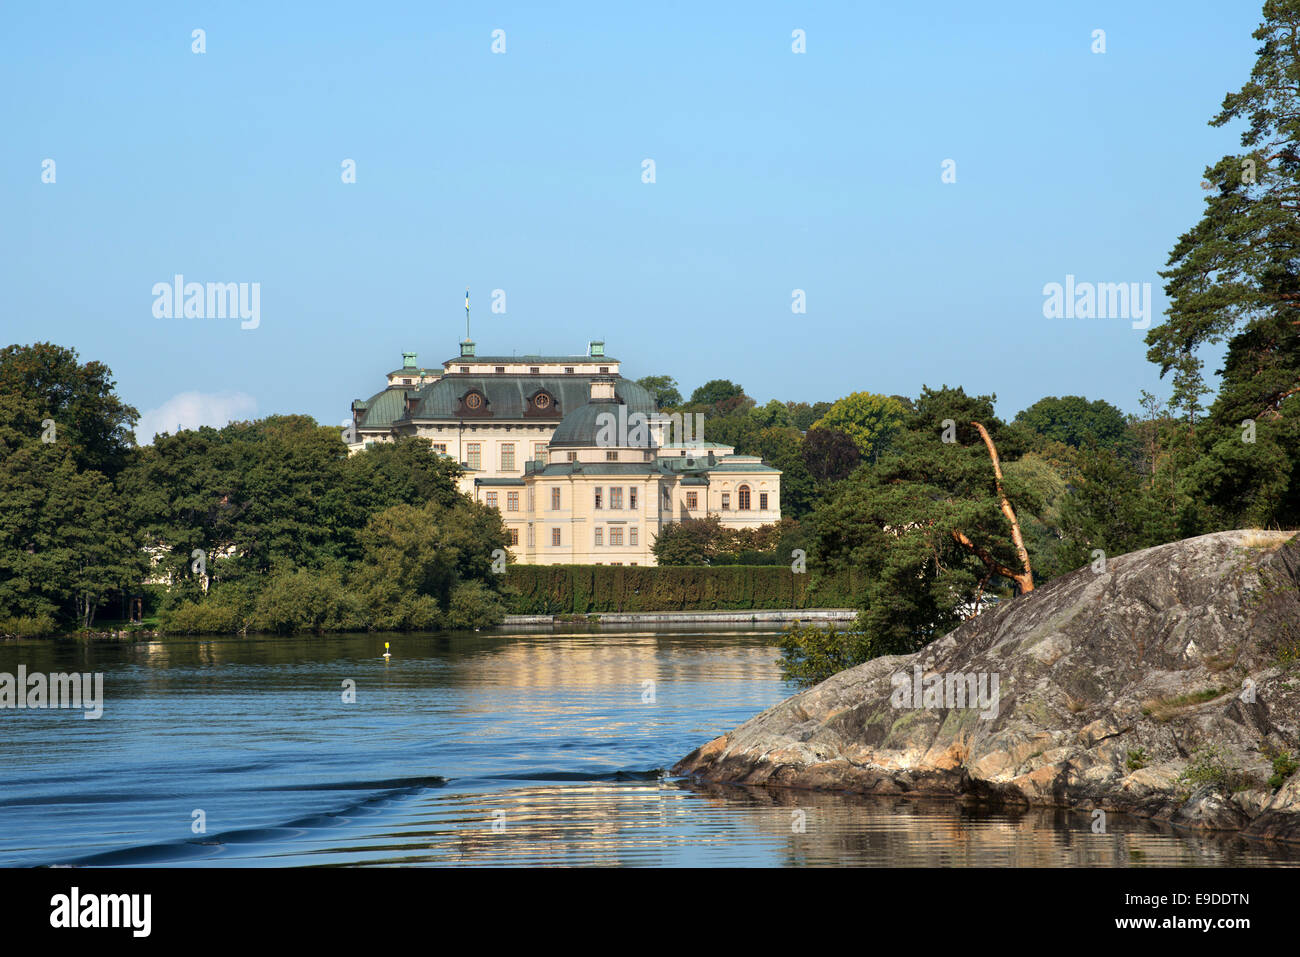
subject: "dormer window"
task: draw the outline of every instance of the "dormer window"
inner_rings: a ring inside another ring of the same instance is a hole
[[[539,392],[533,399],[534,407],[540,410],[545,410],[551,407],[552,400],[549,394],[544,392]]]

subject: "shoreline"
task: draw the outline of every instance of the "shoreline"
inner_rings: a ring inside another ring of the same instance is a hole
[[[797,621],[808,623],[829,623],[850,622],[857,616],[857,609],[783,609],[643,612],[639,613],[607,612],[584,615],[570,614],[542,615],[508,615],[500,625],[494,626],[493,630],[530,625],[568,625],[585,623],[619,625],[696,623],[727,624],[787,624]]]

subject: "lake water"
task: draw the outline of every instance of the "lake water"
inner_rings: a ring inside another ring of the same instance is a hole
[[[1107,835],[1092,834],[1088,814],[1041,810],[1009,813],[959,807],[952,802],[870,798],[796,791],[704,786],[671,778],[664,771],[687,752],[792,693],[779,675],[773,634],[697,629],[675,632],[199,639],[136,642],[21,641],[0,644],[0,672],[104,672],[105,702],[103,718],[86,721],[78,711],[0,710],[0,865],[312,866],[317,865],[683,865],[688,866],[899,865],[1272,865],[1300,863],[1300,848],[1188,833],[1112,814]],[[356,703],[342,702],[343,682],[355,682]],[[207,830],[194,833],[195,811],[201,811]]]

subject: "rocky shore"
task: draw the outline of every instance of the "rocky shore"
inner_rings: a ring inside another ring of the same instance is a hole
[[[885,794],[945,795],[992,802],[1093,809],[1137,815],[1188,827],[1241,831],[1252,837],[1300,842],[1300,539],[1293,533],[1231,531],[1168,544],[1086,567],[976,617],[914,655],[874,659],[794,696],[689,754],[673,770],[709,781]]]

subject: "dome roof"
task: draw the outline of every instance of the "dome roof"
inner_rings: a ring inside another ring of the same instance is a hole
[[[565,416],[551,437],[549,444],[550,448],[565,447],[578,447],[589,448],[598,446],[597,437],[603,425],[607,428],[608,419],[601,420],[600,415],[605,414],[612,415],[616,430],[620,408],[625,408],[622,403],[612,402],[587,402]]]

